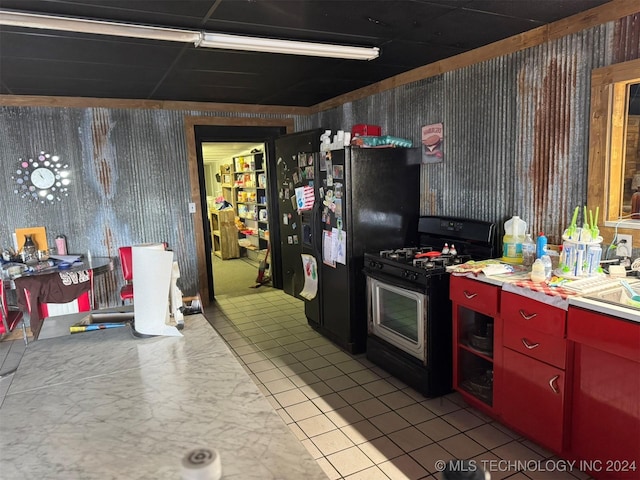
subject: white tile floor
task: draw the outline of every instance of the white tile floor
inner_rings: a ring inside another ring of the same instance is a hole
[[[330,479],[368,480],[385,479],[439,479],[437,460],[473,459],[478,467],[487,466],[493,480],[507,478],[511,480],[590,478],[582,472],[542,471],[520,471],[514,466],[516,460],[529,462],[550,459],[545,465],[553,467],[558,459],[548,452],[470,407],[455,393],[438,398],[428,399],[368,361],[364,355],[349,355],[307,325],[302,302],[277,290],[244,297],[221,297],[203,313],[227,342],[252,378],[288,426],[317,461]]]

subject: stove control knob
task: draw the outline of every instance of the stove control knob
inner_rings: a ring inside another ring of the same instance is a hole
[[[405,270],[404,272],[403,270],[403,277],[410,280],[415,280],[417,277],[416,273],[409,270]]]

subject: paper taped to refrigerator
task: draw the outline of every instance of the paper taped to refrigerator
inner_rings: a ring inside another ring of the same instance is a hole
[[[332,232],[327,230],[323,230],[322,249],[322,259],[323,263],[327,265],[335,268],[335,259],[333,255],[333,251]]]
[[[305,282],[302,290],[299,295],[306,299],[310,300],[316,297],[318,289],[318,272],[316,259],[311,255],[305,254],[301,254]]]
[[[337,228],[333,228],[331,237],[332,241],[332,256],[335,262],[340,263],[346,266],[346,238],[347,234],[342,230]]]

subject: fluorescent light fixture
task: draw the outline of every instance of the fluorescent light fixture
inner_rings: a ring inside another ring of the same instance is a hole
[[[202,32],[200,40],[196,43],[197,47],[213,48],[248,51],[324,57],[361,60],[373,60],[379,56],[379,47],[358,47],[298,41],[263,38],[206,32]]]
[[[0,25],[84,33],[187,43],[192,43],[199,47],[286,54],[362,60],[371,60],[379,57],[379,47],[359,47],[244,36],[161,27],[60,16],[5,10],[0,10]]]
[[[0,25],[7,25],[26,28],[32,28],[116,36],[188,43],[196,43],[200,37],[200,32],[196,31],[113,22],[69,17],[55,16],[43,14],[36,14],[5,10],[0,10]]]

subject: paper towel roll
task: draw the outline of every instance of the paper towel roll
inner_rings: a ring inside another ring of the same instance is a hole
[[[136,332],[143,335],[156,335],[183,336],[176,328],[168,324],[170,319],[169,304],[169,296],[173,264],[173,252],[164,250],[163,244],[143,244],[132,246],[132,255],[134,278],[133,286],[134,292],[134,312],[135,316],[134,327]]]
[[[221,462],[219,453],[214,449],[199,448],[191,451],[184,456],[182,460],[182,469],[181,476],[182,480],[219,480],[221,477]]]

